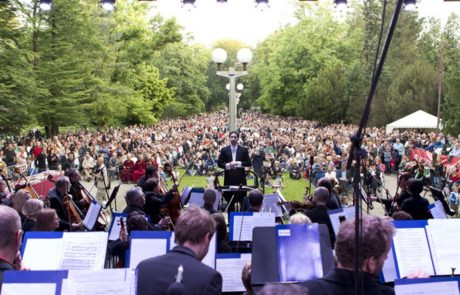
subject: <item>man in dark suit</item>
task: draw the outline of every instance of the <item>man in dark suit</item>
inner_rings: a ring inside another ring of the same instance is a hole
[[[60,231],[70,230],[70,231],[79,229],[82,224],[78,224],[76,220],[69,220],[68,212],[68,208],[64,204],[64,198],[69,192],[71,184],[69,178],[66,176],[61,176],[57,178],[55,184],[55,188],[51,189],[48,193],[48,199],[50,203],[50,208],[55,209],[59,219],[59,226],[57,230]]]
[[[224,185],[235,186],[239,186],[246,185],[246,173],[245,168],[251,166],[251,162],[247,148],[240,145],[238,145],[239,135],[237,131],[231,131],[229,135],[231,145],[222,148],[218,160],[218,166],[223,169],[225,169],[224,178]],[[228,211],[235,211],[235,203],[237,203],[241,206],[246,193],[240,192],[224,192],[224,198],[229,202],[228,207]]]
[[[407,190],[410,195],[410,197],[404,201],[403,201],[401,206],[401,210],[407,212],[412,216],[414,220],[423,220],[432,219],[433,217],[428,208],[429,204],[428,200],[424,198],[420,195],[423,190],[423,183],[421,179],[410,178],[407,183]]]
[[[221,294],[222,286],[222,277],[218,272],[201,262],[208,252],[210,240],[211,240],[215,230],[215,221],[205,210],[197,207],[192,207],[181,214],[176,224],[175,231],[175,242],[178,246],[174,247],[171,252],[161,256],[147,259],[141,262],[137,268],[137,295],[145,295],[168,294],[168,288],[175,282],[179,266],[183,267],[183,278],[181,283],[184,288],[183,295],[192,295],[196,294],[205,295]]]
[[[315,203],[315,208],[304,211],[304,214],[308,216],[313,223],[325,224],[328,227],[331,245],[334,246],[335,239],[335,235],[332,224],[327,211],[328,209],[326,205],[330,198],[330,194],[327,188],[323,187],[317,187],[314,194],[313,199],[314,205]]]
[[[393,288],[378,284],[376,278],[381,271],[391,245],[392,238],[394,231],[393,225],[389,219],[367,215],[363,215],[362,220],[362,246],[361,250],[362,262],[361,269],[362,273],[363,295],[395,295]],[[346,220],[341,225],[336,242],[336,256],[338,264],[336,269],[322,278],[303,282],[302,285],[308,289],[308,294],[313,295],[345,295],[354,294],[355,286],[355,274],[353,269],[355,260],[355,220]]]

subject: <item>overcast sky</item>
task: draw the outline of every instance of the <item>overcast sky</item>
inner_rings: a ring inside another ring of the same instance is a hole
[[[158,0],[153,2],[151,10],[152,13],[159,13],[165,17],[176,17],[179,23],[187,29],[194,37],[196,42],[204,44],[210,47],[214,41],[221,39],[228,38],[240,40],[252,46],[263,40],[272,32],[282,26],[294,21],[293,14],[295,10],[295,5],[299,0],[270,0],[270,7],[262,12],[256,8],[254,0],[229,0],[224,4],[220,4],[215,0],[196,0],[196,7],[191,10],[181,8],[182,0]],[[421,16],[433,16],[439,18],[444,22],[449,14],[453,12],[460,14],[460,2],[446,2],[443,0],[418,0],[418,11]],[[332,2],[334,0],[320,0]]]

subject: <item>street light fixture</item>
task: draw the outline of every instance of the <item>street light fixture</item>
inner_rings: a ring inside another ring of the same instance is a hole
[[[40,2],[39,6],[41,10],[45,11],[49,11],[51,9],[52,5],[52,1],[50,0],[40,0]]]
[[[110,12],[114,10],[115,8],[115,0],[102,0],[101,3],[102,8],[107,11]]]
[[[241,84],[236,85],[236,78],[244,76],[248,74],[246,70],[247,64],[251,61],[252,57],[252,53],[250,49],[246,48],[240,49],[237,54],[238,63],[239,61],[243,66],[243,71],[236,71],[234,67],[229,67],[228,71],[222,71],[221,68],[227,57],[227,53],[224,49],[220,48],[216,48],[212,53],[212,57],[213,61],[217,64],[217,75],[230,79],[227,90],[229,90],[229,131],[237,131],[237,106],[238,94],[235,89],[238,88],[238,90],[242,90],[245,87]]]

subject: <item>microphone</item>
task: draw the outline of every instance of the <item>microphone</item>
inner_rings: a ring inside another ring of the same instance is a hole
[[[184,287],[182,283],[181,283],[183,275],[183,271],[184,271],[182,264],[178,267],[178,271],[176,277],[176,281],[174,282],[168,287],[167,292],[168,295],[183,295],[184,293]]]

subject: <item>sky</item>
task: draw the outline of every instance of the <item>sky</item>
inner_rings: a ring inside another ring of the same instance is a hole
[[[254,47],[271,33],[282,26],[295,22],[294,14],[296,3],[300,0],[270,0],[270,7],[262,11],[255,7],[255,0],[227,0],[227,3],[221,4],[214,0],[196,0],[195,7],[190,10],[182,8],[182,0],[157,0],[152,2],[150,12],[154,14],[158,13],[165,17],[175,17],[185,30],[193,35],[196,43],[200,43],[210,47],[216,40],[225,39],[233,39],[240,40],[252,47]],[[420,16],[433,16],[441,19],[441,23],[445,23],[449,14],[455,12],[460,15],[460,1],[456,2],[447,2],[443,0],[417,0],[417,6]],[[332,0],[319,0],[322,1],[334,1]]]

